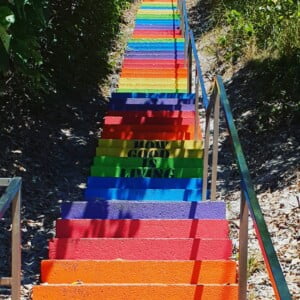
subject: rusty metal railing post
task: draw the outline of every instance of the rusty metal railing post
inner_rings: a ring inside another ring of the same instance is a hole
[[[216,189],[217,185],[218,159],[218,153],[219,133],[219,127],[220,107],[220,96],[218,92],[214,102],[214,117],[213,138],[213,144],[212,161],[212,165],[211,186],[211,200],[216,200]]]
[[[248,209],[244,193],[245,192],[241,191],[240,214],[240,219],[239,242],[239,294],[238,299],[241,300],[247,300],[247,288],[248,256]]]
[[[20,218],[21,202],[21,190],[19,190],[14,199],[12,203],[12,257],[11,268],[12,268],[11,272],[12,276],[11,285],[12,300],[19,300],[21,296],[21,271],[20,273],[21,267],[21,226],[20,222],[21,222]]]

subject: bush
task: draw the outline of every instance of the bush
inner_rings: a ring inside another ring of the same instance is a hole
[[[7,83],[12,84],[21,93],[28,92],[38,98],[45,93],[53,93],[58,91],[83,90],[97,87],[98,82],[106,76],[110,69],[108,61],[108,52],[111,48],[112,42],[118,30],[121,19],[122,10],[131,1],[127,0],[115,0],[105,1],[83,0],[66,1],[52,0],[24,0],[12,1],[0,0],[0,84],[3,93],[8,91]],[[14,93],[19,92],[15,89]]]

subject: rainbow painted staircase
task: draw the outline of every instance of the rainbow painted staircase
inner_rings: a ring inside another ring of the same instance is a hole
[[[33,299],[77,300],[106,299],[147,300],[183,299],[230,300],[237,299],[238,289],[236,282],[236,263],[230,260],[233,245],[228,237],[228,223],[225,218],[225,202],[201,202],[203,144],[200,129],[195,121],[195,95],[187,93],[187,72],[184,59],[184,41],[179,26],[179,18],[175,1],[170,0],[148,1],[143,1],[138,11],[134,33],[129,42],[123,65],[118,92],[112,95],[102,134],[91,171],[83,202],[62,203],[61,216],[56,225],[56,237],[49,244],[49,259],[41,262],[41,285],[33,287]]]

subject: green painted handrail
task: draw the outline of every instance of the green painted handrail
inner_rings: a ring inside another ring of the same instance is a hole
[[[250,214],[252,218],[259,243],[275,292],[277,299],[286,300],[292,299],[284,276],[279,262],[266,224],[257,198],[243,151],[233,117],[228,99],[226,93],[222,78],[221,76],[216,76],[216,87],[220,96],[220,100],[224,113],[228,129],[232,140],[233,150],[237,163],[241,180],[241,187],[245,197]]]

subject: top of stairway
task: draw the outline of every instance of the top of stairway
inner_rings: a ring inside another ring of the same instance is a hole
[[[191,93],[112,93],[111,95],[111,99],[119,99],[136,98],[140,98],[159,99],[164,99],[162,98],[171,99],[195,99],[195,94]]]

